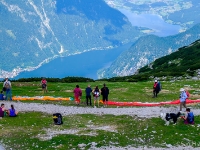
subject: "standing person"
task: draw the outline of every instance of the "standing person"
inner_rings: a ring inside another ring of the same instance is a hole
[[[92,90],[90,86],[89,84],[85,91],[86,93],[86,101],[87,107],[89,105],[88,102],[89,101],[90,102],[90,106],[92,106],[91,98],[91,94]]]
[[[12,104],[11,107],[8,111],[8,116],[11,117],[16,117],[18,113],[14,108],[14,106]]]
[[[4,97],[3,91],[1,91],[0,96],[0,100],[5,100],[5,95]]]
[[[187,95],[184,89],[182,87],[180,90],[181,94],[180,92],[180,111],[182,111],[182,107],[183,105],[186,109],[186,103]]]
[[[8,95],[11,101],[12,100],[12,96],[11,83],[6,76],[5,81],[5,83],[4,81],[3,87],[6,91],[6,95],[5,100],[8,100]]]
[[[78,106],[80,103],[81,98],[82,94],[82,92],[80,88],[79,89],[79,85],[76,85],[76,87],[73,92],[74,92],[75,102]]]
[[[94,107],[96,107],[95,103],[97,102],[99,108],[99,99],[101,91],[100,90],[97,85],[94,90],[93,88],[92,94],[93,92],[94,100]]]
[[[190,94],[188,90],[189,89],[185,89],[185,90],[187,97],[186,99],[189,99],[190,98]]]
[[[107,106],[108,100],[109,91],[108,86],[107,88],[105,82],[103,85],[103,88],[101,88],[101,94],[103,98],[103,102],[105,106]]]
[[[47,80],[43,77],[41,81],[41,84],[43,92],[44,94],[46,92],[47,94]]]
[[[161,88],[160,89],[160,84],[156,79],[153,86],[153,98],[157,97],[158,94]]]

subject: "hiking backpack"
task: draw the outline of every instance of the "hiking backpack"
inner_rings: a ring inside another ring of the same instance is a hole
[[[63,116],[59,113],[55,113],[54,115],[53,113],[53,120],[55,125],[59,125],[63,124],[62,117]]]
[[[187,98],[191,97],[190,96],[190,94],[187,90],[186,92]]]
[[[158,86],[157,84],[159,91],[161,91],[162,87],[161,83],[159,82],[158,81]]]
[[[10,87],[10,81],[6,81],[4,86],[6,90],[7,89],[10,89],[11,85]]]

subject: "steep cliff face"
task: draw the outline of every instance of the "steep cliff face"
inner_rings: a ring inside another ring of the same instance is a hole
[[[167,55],[177,50],[181,47],[186,46],[199,39],[200,39],[200,24],[198,24],[193,27],[185,32],[178,34],[174,36],[164,37],[158,37],[154,35],[150,35],[142,37],[136,42],[127,50],[122,53],[111,65],[110,67],[103,69],[99,70],[98,74],[100,79],[101,78],[108,78],[116,76],[124,76],[131,75],[136,73],[138,69],[152,62],[156,59],[163,56]]]
[[[119,46],[129,42],[133,42],[139,37],[143,35],[138,29],[133,27],[125,16],[118,11],[110,7],[102,0],[88,0],[86,4],[84,0],[75,0],[71,1],[65,0],[60,1],[38,0],[17,1],[7,0],[0,0],[0,18],[1,22],[0,27],[0,48],[2,59],[1,57],[0,72],[0,78],[7,76],[9,77],[13,77],[23,71],[28,71],[33,70],[50,61],[58,57],[73,55],[93,50],[106,49]],[[68,63],[63,65],[69,65]]]

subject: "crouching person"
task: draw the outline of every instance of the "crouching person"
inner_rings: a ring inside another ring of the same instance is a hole
[[[194,124],[194,116],[193,112],[190,112],[190,108],[186,108],[186,112],[187,112],[185,116],[182,116],[183,120],[184,118],[184,123],[187,124]]]

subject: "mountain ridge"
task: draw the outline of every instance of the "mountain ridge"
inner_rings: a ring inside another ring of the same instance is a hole
[[[170,54],[157,59],[153,62],[152,62],[148,65],[139,69],[138,72],[140,74],[148,73],[152,74],[156,74],[160,76],[160,77],[163,76],[172,74],[181,75],[187,74],[194,76],[196,72],[200,69],[200,62],[198,58],[200,57],[200,39],[196,41],[187,46],[185,46]]]
[[[109,79],[106,80],[110,81],[116,81],[114,82],[121,81],[126,81],[133,82],[142,81],[146,81],[154,79],[165,80],[192,79],[199,80],[200,78],[200,63],[199,59],[200,55],[200,39],[186,46],[180,48],[176,51],[170,54],[159,58],[145,66],[139,69],[138,70],[137,74],[128,76],[120,77],[113,77]]]
[[[130,48],[122,53],[111,65],[111,66],[105,69],[99,70],[98,74],[100,79],[101,78],[109,78],[115,76],[126,76],[131,75],[137,72],[138,69],[146,65],[152,61],[158,58],[166,55],[177,50],[179,48],[187,45],[199,39],[200,37],[200,24],[198,24],[183,33],[178,34],[174,36],[163,37],[159,37],[154,35],[150,35],[139,38]]]

